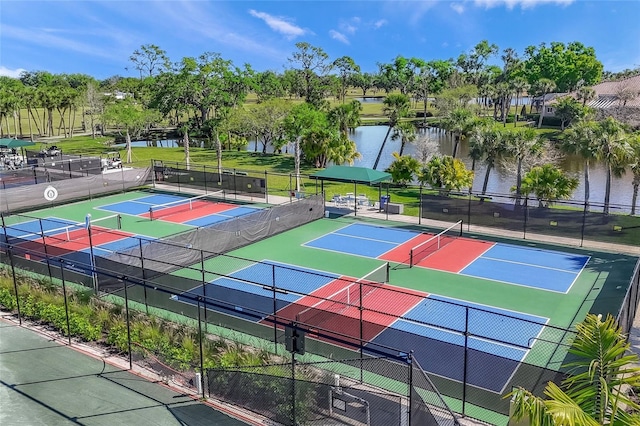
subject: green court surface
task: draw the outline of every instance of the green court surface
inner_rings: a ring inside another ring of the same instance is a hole
[[[0,319],[0,425],[58,425],[71,424],[94,425],[203,425],[238,426],[246,424],[195,400],[188,396],[181,394],[105,363],[101,360],[94,358],[52,341],[37,333]]]
[[[549,325],[565,328],[571,327],[583,319],[588,312],[617,314],[627,289],[638,257],[615,253],[609,253],[564,246],[556,246],[528,241],[499,239],[481,235],[480,239],[590,256],[590,260],[567,294],[558,293],[431,269],[423,268],[392,268],[389,283],[401,287],[540,316],[550,319]],[[342,219],[322,219],[242,248],[231,253],[236,256],[257,260],[267,259],[358,278],[364,276],[384,262],[378,259],[350,255],[306,247],[301,245],[350,224],[361,220]],[[204,263],[207,270],[225,273],[233,271],[233,263],[223,258],[215,258]],[[367,221],[371,224],[385,227],[394,226],[394,222],[382,221]]]

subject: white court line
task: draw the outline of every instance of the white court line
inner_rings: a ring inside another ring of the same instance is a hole
[[[506,259],[496,258],[485,256],[481,258],[490,260],[519,265],[529,266],[544,269],[556,271],[560,272],[564,272],[572,274],[576,274],[576,271],[568,270],[557,268],[529,263],[511,260]],[[584,264],[583,267],[584,269]]]

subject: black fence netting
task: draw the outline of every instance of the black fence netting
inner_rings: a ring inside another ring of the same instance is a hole
[[[266,261],[257,261],[223,253],[232,248],[288,229],[283,223],[310,221],[322,214],[322,197],[305,198],[257,214],[263,220],[224,229],[234,238],[219,238],[208,229],[198,229],[209,237],[177,234],[173,240],[153,242],[134,240],[130,249],[110,254],[96,252],[92,259],[63,249],[46,238],[38,239],[19,223],[4,224],[0,247],[0,258],[5,264],[59,280],[63,277],[92,289],[100,295],[128,300],[147,311],[152,309],[192,319],[200,318],[205,326],[215,326],[270,343],[280,349],[285,342],[285,328],[294,324],[305,334],[305,353],[334,360],[336,366],[327,369],[341,377],[375,389],[370,393],[398,393],[413,402],[411,414],[407,411],[408,401],[399,409],[405,425],[409,418],[442,420],[443,398],[454,402],[455,413],[468,414],[471,406],[508,416],[510,402],[502,397],[515,386],[523,386],[540,396],[548,380],[559,384],[566,376],[564,365],[568,358],[568,348],[576,335],[574,331],[545,323],[436,298],[417,298],[414,293],[386,285],[389,270],[381,267],[361,280],[340,277],[340,285],[330,294],[318,296],[306,291],[334,279],[318,272]],[[624,328],[630,326],[637,307],[639,279],[637,266],[618,319]],[[363,407],[373,399],[351,389],[342,395],[335,395],[339,407]],[[305,376],[286,377],[279,386],[291,386],[298,381],[313,383]],[[406,309],[395,308],[418,303],[423,315],[412,316]],[[291,419],[291,406],[287,410],[273,414],[274,418]],[[409,356],[422,373],[407,369]],[[329,398],[330,388],[318,392]],[[320,381],[325,385],[336,386],[333,382]],[[228,380],[244,380],[232,375]],[[213,256],[215,263],[204,263]],[[261,401],[255,401],[259,413]],[[277,220],[288,215],[291,220]]]
[[[139,187],[150,183],[151,171],[148,167],[147,169],[120,169],[112,173],[80,174],[71,178],[67,173],[47,172],[46,177],[41,179],[37,178],[32,182],[26,182],[6,188],[0,189],[0,212],[4,213],[31,210],[38,207],[51,207],[68,203],[72,201],[91,198],[111,193],[122,192],[135,187]]]
[[[588,204],[572,201],[559,200],[553,201],[551,209],[549,203],[525,197],[520,199],[502,194],[483,194],[473,193],[450,195],[422,194],[421,203],[421,218],[454,222],[462,219],[467,226],[479,226],[519,232],[525,240],[528,234],[540,234],[583,241],[588,240],[622,244],[636,245],[640,238],[640,217],[630,216],[624,212],[623,206],[610,205],[607,213],[603,204],[595,203]]]

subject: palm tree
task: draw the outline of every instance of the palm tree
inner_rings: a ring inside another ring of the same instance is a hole
[[[511,89],[515,92],[516,98],[515,110],[514,123],[514,127],[517,127],[518,116],[519,112],[518,110],[520,95],[524,93],[525,91],[529,89],[529,85],[528,85],[527,81],[522,78],[515,78],[511,83]]]
[[[633,193],[631,211],[631,215],[635,215],[638,194],[638,190],[640,186],[640,135],[636,134],[635,137],[630,140],[630,144],[632,149],[632,155],[630,159],[630,167],[633,174],[633,179],[632,183],[633,187]]]
[[[537,91],[542,98],[542,104],[538,123],[537,127],[541,128],[543,116],[545,111],[546,95],[554,90],[556,86],[554,82],[550,79],[542,78],[537,82],[536,87]]]
[[[582,107],[586,106],[586,102],[587,103],[592,100],[596,97],[596,94],[594,89],[590,87],[583,86],[576,92],[576,96],[578,100],[582,100]]]
[[[457,153],[460,141],[465,139],[472,131],[475,118],[473,114],[469,109],[459,107],[454,109],[443,119],[443,127],[454,135],[454,145],[452,155],[455,159]]]
[[[591,160],[596,160],[598,156],[597,149],[597,144],[596,123],[591,121],[579,121],[571,126],[566,132],[562,141],[561,148],[566,153],[579,156],[583,159],[584,163],[583,167],[584,171],[584,199],[586,212],[589,210],[590,188],[590,164]]]
[[[360,102],[356,100],[354,100],[347,104],[342,104],[333,109],[329,113],[329,117],[332,122],[336,123],[341,133],[346,136],[348,134],[349,130],[358,127],[361,123],[360,113],[363,108]]]
[[[392,129],[399,123],[401,118],[408,117],[410,113],[410,107],[411,105],[410,100],[406,95],[400,94],[389,94],[383,101],[384,106],[383,109],[383,113],[388,117],[389,123],[388,122],[389,127],[381,146],[373,166],[373,170],[377,168],[380,159],[388,137]]]
[[[418,179],[421,185],[428,184],[433,188],[446,191],[456,190],[460,191],[463,188],[470,188],[473,183],[474,172],[467,169],[463,162],[450,156],[437,156],[432,158],[429,162],[423,165],[418,173]]]
[[[607,117],[604,121],[599,122],[597,128],[596,133],[599,141],[597,154],[599,159],[605,163],[607,171],[606,177],[605,196],[603,210],[604,215],[609,214],[611,185],[612,176],[620,177],[624,172],[624,168],[627,162],[632,155],[631,148],[628,141],[628,137],[623,124],[611,117]]]
[[[411,122],[406,121],[404,122],[400,122],[394,127],[392,137],[392,141],[400,138],[401,142],[401,146],[399,152],[399,156],[402,156],[406,143],[411,143],[415,141],[417,137],[416,129],[415,125]]]
[[[510,132],[506,134],[506,152],[508,156],[516,160],[517,164],[516,179],[516,204],[519,205],[521,201],[522,169],[523,163],[528,157],[537,156],[541,153],[543,145],[541,140],[536,132],[533,128],[522,128],[517,131]]]
[[[554,201],[558,199],[569,198],[578,185],[578,179],[567,177],[562,170],[551,164],[544,164],[546,165],[534,167],[528,172],[524,176],[521,187],[522,193],[527,195],[531,194],[535,194],[539,202],[539,207],[546,207]],[[515,187],[512,187],[511,191],[515,191]]]
[[[482,127],[479,131],[475,132],[474,145],[477,145],[474,149],[481,153],[481,158],[483,158],[486,169],[482,190],[482,194],[485,194],[487,189],[490,174],[495,165],[497,160],[505,154],[507,149],[505,134],[490,127]]]
[[[577,335],[568,352],[578,357],[576,361],[564,366],[572,368],[575,374],[570,376],[559,386],[552,382],[548,383],[544,391],[547,399],[536,396],[526,389],[519,387],[505,396],[512,398],[514,409],[513,420],[528,419],[531,426],[570,425],[592,426],[605,425],[640,425],[640,417],[637,413],[631,414],[624,411],[623,406],[638,411],[640,405],[625,394],[625,388],[640,386],[640,368],[634,366],[639,360],[638,355],[631,352],[626,337],[610,314],[603,322],[601,315],[588,314],[584,321],[576,325]]]

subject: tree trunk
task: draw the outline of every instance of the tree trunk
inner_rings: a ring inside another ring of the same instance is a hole
[[[47,136],[53,136],[53,108],[49,108],[48,110],[47,119]]]
[[[611,183],[612,167],[610,163],[607,166],[606,182],[605,193],[604,203],[603,214],[608,215],[609,213],[610,194],[611,188]]]
[[[19,133],[21,138],[23,135],[21,123],[18,117],[19,117],[19,110],[14,110],[13,112],[14,132],[17,139],[17,137]]]
[[[640,182],[634,182],[633,185],[633,194],[632,198],[631,215],[635,215],[636,211],[636,207],[637,201],[638,191],[640,184]]]
[[[378,154],[374,163],[373,167],[374,171],[377,167],[382,154],[384,148],[388,137],[391,131],[392,127],[393,126],[389,125],[388,130],[383,141]]]
[[[92,112],[90,115],[91,133],[92,139],[95,139],[96,135],[95,134],[95,130],[94,117]]]
[[[588,159],[586,159],[584,165],[584,183],[585,191],[584,195],[585,209],[587,211],[589,211],[590,188],[590,163]]]
[[[29,130],[30,141],[33,142],[33,135],[32,122],[29,109],[28,109],[27,113]]]
[[[546,94],[543,94],[543,98],[542,105],[539,117],[537,128],[541,128],[544,113],[545,109],[545,98]]]
[[[132,155],[131,138],[130,133],[128,128],[126,128],[126,139],[127,163],[131,163],[132,161]]]
[[[516,205],[520,206],[521,202],[521,194],[522,172],[522,158],[518,158],[517,166],[516,187]]]
[[[69,123],[70,123],[69,128],[69,137],[72,138],[74,134],[74,132],[76,113],[75,109],[74,107],[72,112],[70,108],[70,112]]]
[[[59,108],[57,108],[58,113],[59,111],[60,116],[60,120],[59,125],[57,131],[57,135],[60,136],[60,133],[61,129],[64,129],[64,134],[65,138],[67,134],[65,119],[64,118],[64,113],[66,110],[66,109],[62,111],[61,112]]]
[[[34,117],[34,113],[32,108],[29,108],[29,110],[31,117],[33,120],[36,126],[36,129],[39,135],[43,135],[43,133],[39,126],[40,118],[38,110],[36,108],[36,114]]]
[[[457,153],[459,145],[460,139],[460,135],[456,134],[454,134],[454,143],[452,155],[453,158],[456,158]]]
[[[485,175],[482,191],[483,196],[486,192],[489,180],[490,173],[493,167],[493,164],[489,163],[491,164],[487,164],[487,169]]]
[[[516,94],[515,115],[514,113],[514,127],[517,127],[518,116],[519,110],[518,111],[519,101],[519,94]]]

